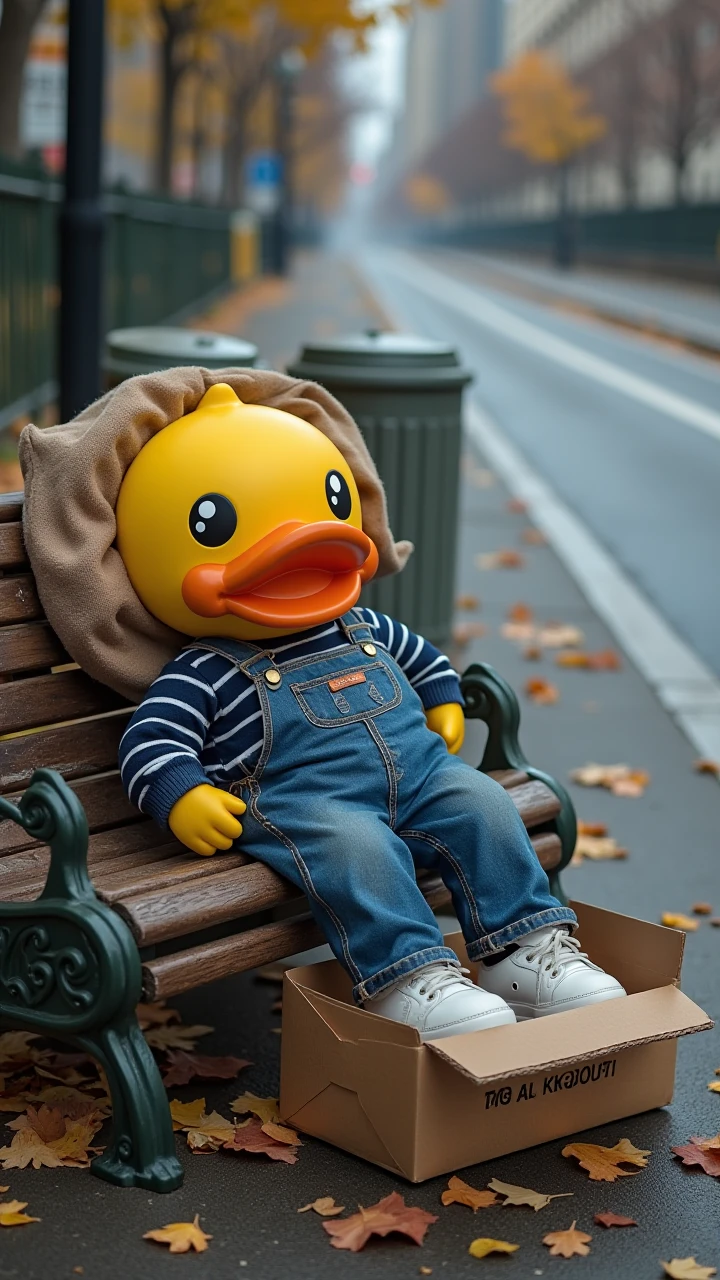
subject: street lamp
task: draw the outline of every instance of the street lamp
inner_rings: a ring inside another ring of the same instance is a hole
[[[68,62],[66,160],[64,196],[60,214],[60,309],[59,368],[61,421],[67,422],[101,393],[100,346],[102,323],[102,258],[105,221],[101,193],[104,53],[104,3],[100,0],[68,0]]]
[[[274,68],[275,90],[275,145],[279,166],[279,179],[278,198],[272,224],[272,267],[276,274],[286,275],[288,271],[293,229],[292,152],[293,115],[292,108],[292,97],[294,82],[305,66],[305,57],[300,49],[291,48],[284,51],[277,60]]]

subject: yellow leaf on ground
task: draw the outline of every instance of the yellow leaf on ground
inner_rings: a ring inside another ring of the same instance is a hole
[[[482,1258],[493,1252],[508,1254],[512,1253],[519,1249],[520,1245],[490,1238],[478,1238],[473,1240],[468,1249],[468,1253],[475,1258]]]
[[[88,1115],[65,1123],[65,1132],[55,1140],[46,1142],[32,1126],[27,1116],[20,1116],[12,1125],[18,1129],[10,1146],[0,1149],[0,1156],[3,1168],[24,1168],[31,1164],[33,1168],[50,1167],[87,1167],[90,1163],[88,1149],[94,1135],[102,1124],[102,1117],[95,1111]]]
[[[29,1216],[22,1212],[27,1206],[27,1202],[22,1202],[15,1200],[0,1204],[0,1226],[5,1227],[10,1227],[40,1221],[40,1219],[35,1217]]]
[[[525,684],[525,693],[536,705],[553,705],[559,701],[560,694],[556,685],[541,677],[530,677]]]
[[[550,623],[538,629],[536,637],[537,644],[545,648],[564,648],[583,645],[585,637],[580,629],[571,625]]]
[[[682,913],[664,912],[661,917],[661,924],[667,927],[692,932],[697,930],[699,926],[699,922],[691,917]]]
[[[261,1128],[263,1132],[278,1142],[293,1146],[302,1145],[302,1143],[297,1132],[293,1129],[287,1126],[270,1121],[262,1124]]]
[[[334,1216],[343,1212],[345,1207],[336,1205],[333,1197],[319,1197],[314,1201],[298,1209],[296,1213],[305,1213],[311,1210],[323,1217],[327,1217]]]
[[[213,1237],[202,1230],[199,1225],[199,1215],[196,1215],[192,1223],[171,1223],[162,1228],[144,1233],[143,1238],[163,1244],[168,1244],[170,1253],[184,1253],[193,1250],[197,1252],[202,1252],[208,1249],[208,1243]]]
[[[650,774],[645,770],[634,768],[624,764],[604,765],[590,763],[570,771],[570,778],[580,785],[592,787],[603,787],[620,796],[637,797],[641,796],[650,781]]]
[[[521,553],[512,548],[503,548],[495,552],[483,553],[475,556],[475,564],[481,570],[506,569],[515,569],[524,567],[525,559]]]
[[[720,1081],[716,1081],[708,1083],[708,1089],[713,1092],[720,1093]]]
[[[540,1193],[530,1189],[502,1182],[494,1178],[488,1183],[488,1188],[507,1198],[502,1202],[506,1205],[527,1205],[538,1211],[548,1205],[552,1199],[570,1197],[574,1193],[564,1193],[550,1194]]]
[[[230,1110],[235,1114],[242,1115],[251,1113],[259,1117],[263,1123],[274,1122],[279,1119],[278,1098],[274,1097],[259,1097],[249,1092],[245,1092],[230,1103]]]
[[[613,837],[578,834],[577,840],[572,860],[573,865],[580,865],[585,859],[592,860],[621,860],[628,858],[628,851],[624,848],[619,846]]]
[[[711,1151],[720,1149],[720,1133],[709,1139],[695,1138],[696,1145],[703,1151]],[[717,1070],[715,1074],[720,1074]]]
[[[22,1169],[31,1165],[36,1169],[43,1167],[58,1168],[63,1166],[64,1161],[52,1147],[44,1143],[32,1129],[28,1128],[15,1133],[10,1146],[0,1147],[0,1157],[3,1169],[17,1168]]]
[[[139,1003],[136,1007],[136,1014],[141,1029],[144,1030],[153,1026],[161,1026],[171,1022],[181,1023],[181,1016],[178,1010],[171,1008],[167,1008],[164,1001],[149,1003]]]
[[[144,1033],[146,1041],[151,1047],[159,1050],[176,1049],[191,1051],[196,1047],[198,1039],[214,1031],[214,1027],[202,1025],[186,1026],[162,1025],[149,1027]]]
[[[185,1103],[177,1099],[171,1099],[169,1106],[174,1131],[198,1127],[205,1114],[206,1101],[204,1097]]]
[[[590,1180],[614,1182],[620,1176],[632,1176],[647,1165],[647,1158],[652,1152],[638,1149],[627,1139],[621,1139],[614,1147],[610,1148],[597,1144],[586,1144],[582,1143],[570,1144],[563,1148],[562,1155],[566,1157],[574,1157],[589,1174]],[[632,1170],[620,1169],[620,1164],[631,1164],[638,1167]]]
[[[226,1142],[230,1141],[234,1135],[235,1129],[233,1124],[214,1110],[211,1114],[201,1116],[197,1124],[187,1130],[187,1145],[193,1152],[205,1152],[216,1151]]]
[[[454,1175],[449,1179],[448,1188],[442,1192],[441,1201],[445,1206],[455,1203],[465,1205],[472,1208],[475,1213],[478,1208],[487,1207],[498,1202],[495,1192],[487,1190],[477,1190]]]
[[[716,1274],[716,1268],[703,1266],[697,1263],[694,1257],[689,1257],[682,1259],[673,1259],[669,1262],[660,1261],[666,1275],[673,1280],[708,1280]]]
[[[542,1243],[549,1247],[551,1255],[569,1258],[576,1255],[585,1256],[589,1254],[590,1250],[588,1246],[593,1236],[576,1229],[576,1224],[573,1220],[570,1228],[548,1233],[543,1238]]]

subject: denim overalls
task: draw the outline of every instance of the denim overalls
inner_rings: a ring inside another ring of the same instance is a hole
[[[355,1000],[360,1003],[427,963],[444,960],[457,963],[416,883],[416,868],[437,871],[449,888],[471,960],[486,956],[540,926],[577,920],[553,896],[515,806],[498,783],[448,753],[442,738],[427,728],[423,704],[392,657],[374,644],[371,629],[351,611],[338,621],[350,643],[315,655],[275,662],[272,650],[213,636],[192,645],[227,655],[255,684],[263,713],[264,745],[256,768],[230,788],[247,802],[239,845],[304,890],[332,949],[353,980]]]

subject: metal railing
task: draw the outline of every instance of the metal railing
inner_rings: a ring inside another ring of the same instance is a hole
[[[107,329],[164,322],[178,322],[201,307],[230,283],[230,211],[192,203],[152,197],[115,189],[106,196],[105,290],[104,307]],[[0,162],[0,429],[24,413],[34,413],[56,396],[57,260],[57,219],[61,195],[60,186],[37,169]]]

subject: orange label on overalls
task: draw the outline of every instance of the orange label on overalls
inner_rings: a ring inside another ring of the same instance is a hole
[[[366,682],[366,675],[361,671],[355,671],[335,678],[328,681],[328,686],[331,692],[336,692],[350,686]]]

